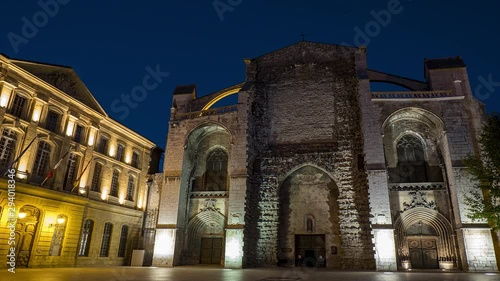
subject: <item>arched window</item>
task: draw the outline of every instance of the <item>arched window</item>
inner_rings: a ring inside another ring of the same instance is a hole
[[[84,221],[83,227],[80,240],[79,255],[80,256],[88,256],[89,254],[90,244],[92,236],[92,233],[94,225],[94,221],[89,219],[88,219]]]
[[[38,145],[38,147],[36,156],[32,171],[33,175],[37,177],[45,177],[48,170],[49,165],[50,161],[51,146],[46,142],[44,141],[40,141]]]
[[[128,234],[128,226],[126,225],[122,226],[122,227],[120,239],[118,253],[118,257],[125,257],[126,250],[126,246]]]
[[[208,155],[206,162],[205,181],[205,190],[210,191],[223,191],[227,189],[227,177],[228,159],[228,155],[224,150],[220,149],[216,149]]]
[[[113,225],[110,223],[105,223],[103,233],[102,241],[100,251],[99,257],[108,257],[109,253],[109,249],[111,236],[112,232]]]
[[[95,163],[92,180],[91,185],[91,190],[99,192],[100,191],[101,181],[102,167],[104,166],[100,163]]]
[[[133,201],[134,192],[135,186],[135,182],[134,184],[135,179],[134,176],[130,175],[128,180],[127,189],[126,199],[132,201]]]
[[[117,169],[113,170],[111,185],[110,194],[111,196],[115,196],[115,198],[118,194],[119,182],[118,184],[119,179],[119,175],[120,173]]]
[[[3,129],[2,134],[0,141],[0,167],[6,167],[10,164],[13,159],[14,151],[15,151],[16,141],[17,140],[16,135],[14,131],[9,129]]]
[[[398,161],[398,167],[400,182],[404,183],[415,182],[426,182],[427,180],[426,165],[424,148],[423,144],[420,139],[412,135],[406,135],[401,137],[396,145]]]

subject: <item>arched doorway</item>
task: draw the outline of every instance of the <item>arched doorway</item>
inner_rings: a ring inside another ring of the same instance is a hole
[[[16,258],[16,267],[27,267],[29,263],[30,258],[32,249],[35,239],[38,228],[38,224],[40,216],[40,210],[34,206],[26,205],[19,210],[16,226]]]
[[[218,210],[215,206],[217,199],[207,199],[205,203],[205,208],[202,209],[201,212],[191,219],[188,225],[187,231],[188,235],[185,245],[183,257],[183,264],[202,264],[221,265],[223,261],[224,251],[224,228],[225,218]]]
[[[424,207],[416,207],[403,212],[396,221],[395,225],[398,244],[398,250],[400,265],[406,262],[410,264],[412,269],[439,269],[439,261],[454,262],[456,267],[456,253],[454,245],[453,231],[450,223],[446,218],[437,211]]]
[[[282,183],[280,189],[280,216],[278,262],[299,266],[325,266],[331,268],[341,268],[341,254],[338,250],[340,246],[340,237],[338,211],[338,188],[330,176],[320,169],[313,166],[305,166],[292,172]]]

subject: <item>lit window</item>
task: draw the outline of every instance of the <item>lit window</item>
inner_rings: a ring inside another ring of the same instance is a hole
[[[125,257],[126,247],[128,232],[128,226],[124,225],[122,228],[121,233],[118,252],[118,257]]]
[[[103,236],[99,256],[102,257],[108,257],[109,252],[109,248],[112,231],[113,226],[112,225],[111,223],[106,223],[104,227]]]

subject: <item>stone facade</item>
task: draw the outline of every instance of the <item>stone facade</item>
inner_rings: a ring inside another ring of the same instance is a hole
[[[11,59],[0,55],[0,171],[3,177],[0,181],[0,255],[6,256],[10,250],[9,237],[15,235],[16,267],[55,267],[128,265],[133,249],[140,247],[139,242],[148,192],[147,183],[151,154],[155,144],[109,117],[103,110],[71,68]],[[9,205],[9,194],[14,194],[13,206]],[[6,231],[6,225],[14,225],[14,232]],[[16,183],[16,188],[9,188],[13,179]],[[46,177],[54,167],[53,177]],[[9,167],[14,172],[6,173]],[[5,262],[0,267],[6,268]]]
[[[465,66],[460,58],[425,60],[426,83],[367,69],[366,49],[306,42],[301,42],[256,58],[246,60],[246,82],[199,98],[194,85],[180,86],[174,91],[163,173],[157,176],[160,193],[153,265],[172,266],[186,264],[219,264],[229,268],[260,266],[291,266],[300,264],[341,269],[373,269],[391,271],[410,269],[457,269],[475,271],[497,270],[492,241],[485,223],[469,221],[463,199],[473,185],[460,160],[477,150],[477,137],[485,107],[472,97]],[[406,87],[409,91],[376,93],[370,90],[370,82],[386,82]],[[216,108],[210,107],[226,96],[238,93],[238,105]],[[218,150],[224,160],[215,163],[210,155]],[[481,258],[477,255],[481,251],[486,255]]]

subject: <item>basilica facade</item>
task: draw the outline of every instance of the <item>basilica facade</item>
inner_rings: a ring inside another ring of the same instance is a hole
[[[361,48],[306,42],[301,42],[253,59],[246,59],[246,81],[209,95],[199,96],[195,85],[178,86],[174,91],[167,140],[163,173],[155,175],[156,196],[149,206],[155,213],[153,266],[215,264],[230,268],[262,266],[321,266],[337,269],[374,269],[388,271],[415,269],[452,269],[468,271],[489,271],[497,269],[492,232],[486,222],[469,220],[464,197],[475,186],[461,160],[478,151],[477,137],[484,114],[484,105],[473,97],[465,65],[460,57],[424,60],[425,82],[369,69],[366,62],[366,48]],[[399,85],[408,90],[400,92],[372,92],[370,82],[381,82]],[[212,108],[218,101],[233,94],[238,96],[238,104]]]

